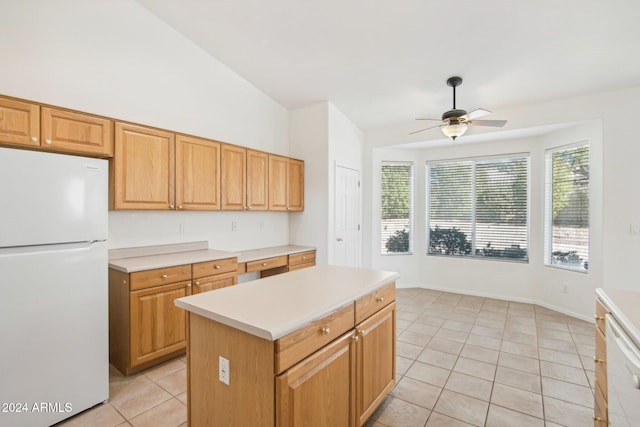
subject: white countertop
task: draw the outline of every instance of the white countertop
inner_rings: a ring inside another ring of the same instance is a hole
[[[314,250],[316,249],[315,247],[292,245],[285,245],[281,246],[271,247],[257,249],[238,251],[238,263],[250,262],[256,260],[286,255]]]
[[[123,272],[128,273],[187,264],[217,260],[234,257],[238,257],[238,253],[232,252],[209,249],[197,250],[144,256],[114,259],[109,259],[109,267]]]
[[[207,241],[182,244],[164,245],[110,250],[109,267],[127,273],[188,264],[211,261],[234,257],[238,257],[238,263],[315,250],[315,247],[292,245],[287,245],[239,251],[228,251],[212,249],[207,249]]]
[[[321,265],[263,278],[216,290],[177,299],[174,302],[176,306],[259,337],[273,341],[313,321],[318,319],[395,280],[399,275],[393,272],[326,265]]]
[[[640,346],[640,292],[597,288],[596,293],[598,298],[612,315],[618,322],[639,348]]]

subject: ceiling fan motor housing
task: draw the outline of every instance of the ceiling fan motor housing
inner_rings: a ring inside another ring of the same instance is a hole
[[[453,118],[457,119],[458,118],[467,114],[468,113],[464,110],[460,109],[452,109],[443,113],[442,118],[443,121]]]

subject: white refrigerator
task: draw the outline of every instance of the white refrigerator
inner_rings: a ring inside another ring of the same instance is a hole
[[[108,222],[108,164],[107,160],[6,148],[0,149],[0,426],[49,426],[108,399],[108,254],[107,250]]]

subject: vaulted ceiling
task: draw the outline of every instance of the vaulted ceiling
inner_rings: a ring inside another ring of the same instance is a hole
[[[327,0],[314,2],[303,0],[137,0],[140,4],[285,107],[293,109],[321,101],[330,101],[362,130],[410,123],[417,117],[438,117],[451,107],[451,90],[444,81],[452,75],[461,75],[464,81],[457,94],[459,108],[470,110],[481,107],[496,111],[506,108],[622,88],[640,86],[640,2],[636,0],[556,0],[520,1],[496,0],[447,2],[431,0]]]

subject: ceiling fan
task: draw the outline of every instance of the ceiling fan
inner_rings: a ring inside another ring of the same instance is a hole
[[[506,120],[476,120],[479,118],[491,114],[488,110],[479,108],[468,113],[464,110],[460,109],[456,109],[456,87],[462,84],[462,77],[454,76],[447,79],[447,85],[453,87],[453,109],[447,111],[443,114],[441,119],[419,118],[415,120],[421,120],[442,121],[442,124],[426,128],[410,133],[410,135],[434,128],[441,128],[444,134],[454,140],[458,137],[464,134],[469,126],[483,126],[500,127],[504,126],[507,122]]]

